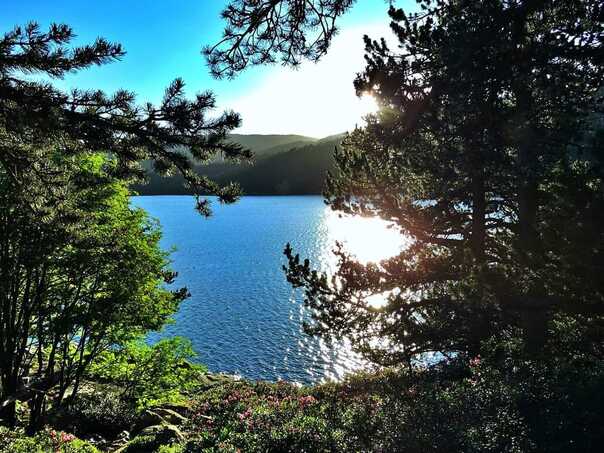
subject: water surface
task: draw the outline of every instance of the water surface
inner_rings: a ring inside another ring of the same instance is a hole
[[[336,239],[345,241],[350,249],[363,261],[378,260],[392,253],[398,235],[378,219],[340,218],[325,206],[320,196],[281,196],[245,197],[235,205],[223,206],[214,201],[214,215],[209,219],[202,218],[194,209],[193,198],[185,196],[133,197],[133,204],[143,208],[160,221],[163,232],[162,245],[165,249],[176,248],[171,256],[173,269],[179,273],[177,284],[188,288],[192,296],[182,304],[174,323],[152,337],[180,335],[190,339],[202,362],[211,370],[238,374],[253,379],[275,380],[282,379],[305,383],[341,378],[343,374],[361,366],[361,361],[344,345],[331,346],[318,339],[309,337],[302,332],[302,320],[309,315],[301,304],[301,295],[295,293],[285,279],[282,269],[285,260],[282,251],[288,241],[302,257],[308,257],[317,268],[328,269],[333,265],[332,249]]]

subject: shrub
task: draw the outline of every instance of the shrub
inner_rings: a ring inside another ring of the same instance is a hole
[[[189,340],[177,337],[167,339],[163,339],[153,345],[146,344],[143,340],[133,341],[114,350],[104,352],[92,365],[90,372],[92,378],[117,384],[122,390],[124,397],[133,400],[139,410],[150,406],[180,401],[184,399],[183,394],[196,388],[199,384],[201,376],[206,372],[206,367],[191,362],[195,357],[195,353]]]
[[[138,436],[129,442],[126,448],[125,447],[124,453],[148,453],[153,452],[160,446],[155,436],[149,435],[145,435],[143,436]]]
[[[183,451],[183,446],[181,445],[161,445],[157,451],[157,453],[182,453]]]
[[[135,421],[136,413],[134,406],[113,391],[82,393],[69,403],[60,413],[58,419],[58,425],[65,428],[73,426],[74,431],[80,434],[99,434],[106,437],[114,437],[124,430],[129,430]]]
[[[187,443],[185,451],[192,452],[206,449],[210,451],[255,451],[310,452],[331,451],[335,449],[337,432],[332,429],[323,415],[315,397],[289,384],[281,383],[276,384],[239,382],[225,385],[205,392],[197,403],[192,421],[192,429],[198,436]]]
[[[52,430],[44,430],[32,437],[21,435],[13,436],[9,443],[2,442],[2,446],[1,453],[100,453],[99,450],[89,443],[76,438],[72,435],[64,432],[59,432]]]
[[[123,453],[180,453],[184,450],[182,446],[178,444],[172,444],[172,440],[165,439],[161,434],[157,435],[141,435],[136,437],[128,443],[126,448],[123,451]]]
[[[413,452],[436,451],[477,453],[486,452],[597,451],[604,441],[604,363],[596,357],[582,353],[550,355],[530,360],[524,356],[522,345],[515,340],[493,341],[490,357],[468,357],[460,355],[451,360],[423,369],[361,373],[342,382],[304,388],[282,383],[277,384],[238,382],[213,388],[199,395],[195,402],[185,451],[189,453],[204,451],[289,452],[353,451],[366,452]]]

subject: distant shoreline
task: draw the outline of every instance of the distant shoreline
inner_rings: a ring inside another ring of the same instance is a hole
[[[271,194],[263,194],[248,193],[241,195],[241,198],[248,197],[276,197],[274,196],[283,197],[297,197],[306,196],[321,197],[324,196],[320,193],[305,193],[295,194],[297,193],[289,194],[277,194],[279,193]],[[150,194],[134,194],[130,196],[143,197],[157,197],[173,196],[192,197],[196,196],[192,194]],[[216,195],[200,195],[206,197],[211,197],[216,198]]]

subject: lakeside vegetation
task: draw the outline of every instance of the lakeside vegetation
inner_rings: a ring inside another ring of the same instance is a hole
[[[289,451],[462,452],[600,451],[604,442],[604,248],[604,59],[604,6],[597,0],[450,0],[419,0],[416,14],[392,6],[389,11],[396,44],[365,37],[367,67],[355,80],[357,92],[373,94],[381,108],[342,140],[331,159],[326,151],[334,142],[295,137],[261,149],[259,137],[230,136],[240,121],[234,112],[210,117],[216,101],[209,92],[187,99],[181,79],[172,82],[159,105],[138,105],[129,91],[108,95],[98,91],[62,92],[46,80],[122,58],[122,46],[100,39],[89,45],[71,47],[74,32],[66,25],[17,27],[0,37],[0,420],[0,452],[278,452]],[[186,288],[173,288],[176,275],[159,245],[161,231],[145,212],[129,205],[129,186],[178,172],[185,191],[194,194],[200,214],[210,216],[209,193],[225,203],[237,202],[242,186],[258,193],[292,193],[318,187],[326,168],[325,198],[331,208],[349,214],[380,217],[393,223],[411,244],[395,256],[379,263],[361,263],[339,246],[336,270],[330,275],[316,271],[313,263],[285,245],[285,278],[302,293],[313,319],[304,327],[309,335],[350,340],[352,349],[376,367],[337,383],[300,387],[290,383],[249,382],[207,372],[185,338],[145,344],[145,335],[164,326],[189,294]],[[227,24],[223,41],[205,51],[213,76],[234,76],[249,65],[277,62],[296,66],[302,59],[317,60],[328,51],[336,21],[355,1],[233,0],[222,15]],[[300,172],[301,167],[321,168],[321,172]],[[256,146],[256,166],[247,166]],[[230,164],[215,163],[218,155]]]
[[[187,452],[297,452],[402,451],[406,452],[445,451],[483,452],[570,451],[597,451],[602,442],[602,398],[600,390],[604,380],[603,363],[586,355],[563,358],[557,357],[537,362],[527,361],[518,342],[499,343],[488,357],[448,361],[422,370],[388,370],[351,375],[342,382],[301,387],[288,383],[251,382],[226,376],[206,375],[201,369],[196,376],[188,375],[185,380],[175,380],[169,388],[159,389],[156,383],[173,381],[173,368],[160,366],[154,369],[153,379],[138,383],[141,388],[149,385],[168,398],[161,401],[126,396],[119,380],[88,381],[89,387],[66,407],[48,415],[52,425],[31,438],[17,431],[0,430],[0,451],[8,453],[45,452],[95,453],[100,451],[180,453]],[[566,325],[560,325],[560,338],[555,347],[572,348]]]

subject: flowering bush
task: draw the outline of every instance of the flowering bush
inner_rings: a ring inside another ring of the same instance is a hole
[[[199,395],[194,405],[194,415],[188,427],[189,439],[183,450],[190,453],[203,451],[212,452],[422,452],[426,451],[467,452],[596,451],[604,439],[604,407],[601,396],[604,392],[604,365],[601,361],[578,355],[529,361],[523,356],[521,345],[502,342],[493,345],[493,354],[488,356],[459,356],[426,369],[356,374],[344,382],[301,388],[284,383],[232,383],[213,388]]]
[[[9,442],[2,442],[2,446],[1,453],[100,453],[98,449],[86,442],[76,438],[74,435],[60,431],[49,429],[40,432],[32,437],[25,436],[21,434],[17,435],[13,433]]]
[[[204,393],[197,402],[191,424],[191,429],[196,434],[195,439],[188,444],[185,451],[197,451],[204,449],[219,451],[281,451],[314,452],[335,450],[338,444],[339,431],[331,429],[322,413],[322,407],[315,396],[308,394],[306,390],[284,383],[271,384],[238,382],[216,388]]]

